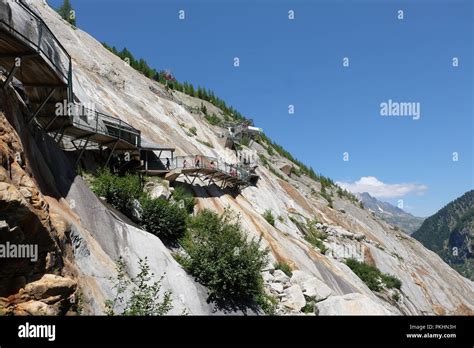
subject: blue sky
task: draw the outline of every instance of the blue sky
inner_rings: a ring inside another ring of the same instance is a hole
[[[251,118],[272,138],[313,168],[354,190],[367,190],[382,199],[396,204],[402,198],[405,210],[420,216],[430,215],[452,200],[474,187],[473,134],[473,0],[348,1],[329,0],[299,1],[241,0],[237,1],[85,0],[71,0],[77,14],[78,26],[98,39],[118,48],[128,47],[137,58],[145,58],[154,68],[171,70],[178,80],[208,87],[247,117]],[[409,117],[384,117],[380,115],[380,104],[389,100],[420,103],[421,115],[419,121]],[[178,20],[178,10],[185,10],[186,20]],[[240,68],[233,67],[233,57],[240,57]],[[295,20],[288,20],[288,10],[295,10]],[[459,67],[452,67],[452,57],[459,57]],[[404,10],[404,20],[397,19],[397,10]],[[349,57],[349,67],[342,67],[343,57]],[[63,0],[49,0],[49,5],[58,6]],[[295,114],[288,114],[289,104],[295,105]],[[452,161],[453,152],[459,153],[459,161]],[[349,161],[343,161],[343,152],[349,152]]]

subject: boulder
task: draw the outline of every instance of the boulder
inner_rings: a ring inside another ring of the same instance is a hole
[[[20,303],[16,305],[14,309],[13,314],[19,316],[39,316],[43,315],[52,316],[56,316],[60,314],[60,312],[56,306],[51,306],[45,303],[40,301],[31,300],[26,302]]]
[[[169,188],[159,183],[154,183],[153,185],[146,188],[147,189],[149,193],[151,198],[159,198],[167,200],[171,197],[171,192]]]
[[[283,293],[284,288],[283,287],[282,283],[270,283],[270,286],[271,290],[272,290],[278,293]]]
[[[279,270],[275,270],[273,274],[274,280],[276,282],[278,282],[285,283],[290,281],[290,279],[283,271]]]
[[[42,278],[34,282],[27,284],[21,292],[22,297],[36,300],[47,299],[51,297],[67,298],[75,292],[77,284],[74,280],[52,274],[45,274]]]
[[[295,311],[299,311],[306,305],[306,301],[303,293],[300,286],[296,284],[291,286],[285,290],[286,299],[282,304],[286,307],[291,309]]]
[[[393,313],[367,296],[357,293],[351,293],[341,296],[334,296],[316,304],[316,313],[319,315],[393,315]]]
[[[301,288],[305,296],[312,298],[316,301],[320,301],[324,300],[330,296],[331,296],[333,292],[331,288],[329,288],[325,283],[314,277],[305,281],[301,284]]]
[[[312,298],[316,301],[321,301],[332,295],[333,291],[323,282],[317,278],[312,276],[305,272],[298,270],[294,270],[291,279],[291,283],[296,284],[300,286],[305,296]]]
[[[296,284],[300,285],[305,281],[311,279],[312,277],[311,275],[303,271],[299,270],[294,270],[292,273],[291,282],[292,284]]]
[[[262,277],[265,282],[272,282],[274,279],[273,275],[269,272],[265,271],[266,272],[262,272]]]
[[[354,239],[358,241],[366,240],[364,239],[366,238],[364,234],[360,233],[356,233],[354,236]]]

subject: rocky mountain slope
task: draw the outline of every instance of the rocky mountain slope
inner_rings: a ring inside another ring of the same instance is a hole
[[[445,261],[456,269],[462,274],[470,279],[474,279],[474,270],[472,242],[474,235],[474,190],[472,190],[448,204],[432,216],[426,219],[419,229],[412,236],[424,244],[426,247],[440,255]]]
[[[257,186],[244,189],[240,195],[232,196],[214,186],[208,186],[197,181],[192,188],[197,198],[197,210],[208,208],[221,213],[227,207],[240,214],[243,226],[250,236],[262,236],[262,244],[270,250],[270,262],[263,275],[268,292],[279,300],[277,314],[298,314],[310,299],[316,301],[315,313],[327,315],[348,314],[474,314],[474,284],[450,268],[441,258],[414,239],[399,231],[343,195],[337,195],[337,187],[326,187],[304,175],[287,174],[279,168],[298,167],[270,149],[268,144],[254,142],[245,149],[256,158],[266,158],[257,169],[260,179]],[[90,191],[80,176],[76,176],[67,156],[41,131],[28,128],[24,123],[24,107],[15,91],[8,89],[1,96],[0,111],[2,119],[2,152],[12,159],[11,169],[19,166],[12,153],[21,150],[25,158],[24,169],[0,176],[0,220],[7,220],[9,230],[26,238],[27,234],[17,232],[18,220],[5,218],[22,205],[38,226],[34,236],[48,239],[40,248],[44,261],[40,269],[29,265],[21,272],[16,272],[12,263],[1,268],[10,272],[1,282],[10,286],[1,293],[3,311],[22,313],[21,306],[30,301],[28,287],[46,274],[54,273],[72,283],[57,297],[37,296],[35,306],[26,313],[39,314],[55,309],[55,303],[61,302],[62,314],[81,299],[82,313],[101,314],[104,310],[104,301],[112,296],[112,284],[108,278],[115,275],[114,262],[121,254],[129,267],[128,273],[134,275],[138,258],[148,257],[151,269],[157,276],[165,275],[163,287],[173,293],[174,313],[207,314],[216,313],[212,303],[207,303],[206,289],[195,281],[181,268],[158,238],[135,227],[110,209]],[[211,104],[179,92],[170,91],[134,70],[85,32],[70,26],[43,2],[36,1],[31,5],[37,10],[73,57],[74,71],[74,93],[84,103],[94,103],[100,109],[133,124],[150,141],[175,147],[178,155],[201,154],[236,161],[235,153],[225,148],[220,136],[222,129],[206,122],[199,109],[202,104],[212,113],[222,117],[222,112]],[[400,279],[402,283],[401,290],[372,291],[343,261],[349,258],[358,259]],[[312,227],[325,236],[323,246],[316,247],[305,239]],[[291,278],[272,267],[276,261],[288,263],[294,272]],[[261,214],[270,209],[276,218],[274,226],[268,223]],[[188,136],[190,127],[196,127],[197,136]],[[46,280],[54,288],[56,283]],[[16,131],[5,131],[9,126]]]
[[[383,220],[394,226],[401,228],[405,233],[411,234],[420,227],[424,219],[420,217],[417,217],[387,202],[380,201],[366,192],[356,194],[357,198],[362,202],[365,208],[372,212]]]

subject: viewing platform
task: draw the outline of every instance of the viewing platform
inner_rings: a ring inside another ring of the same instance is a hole
[[[171,182],[175,181],[180,177],[184,177],[192,185],[198,177],[202,182],[207,182],[209,185],[214,184],[223,188],[230,187],[234,188],[241,187],[245,187],[251,185],[251,178],[253,174],[248,170],[237,164],[231,164],[221,161],[213,157],[198,155],[193,156],[180,156],[162,160],[164,167],[158,169],[140,170],[140,172],[149,175],[155,175],[164,176],[165,179]],[[169,161],[169,167],[165,166],[168,159]]]
[[[6,88],[11,83],[17,88],[23,91],[31,110],[27,123],[35,121],[59,143],[65,135],[75,140],[82,140],[84,150],[89,142],[114,150],[139,151],[141,140],[140,131],[116,117],[110,116],[98,111],[89,109],[82,106],[73,93],[72,76],[73,70],[71,57],[66,50],[38,14],[22,1],[0,0],[0,66],[6,69],[7,77],[2,88]],[[66,105],[62,112],[58,112],[58,105]]]

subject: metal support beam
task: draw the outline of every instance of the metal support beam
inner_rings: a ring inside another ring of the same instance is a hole
[[[209,185],[213,184],[214,182],[215,184],[214,180],[213,180],[216,173],[215,173],[210,177],[212,178],[208,179],[209,181]]]
[[[75,166],[76,167],[77,167],[80,161],[80,160],[84,153],[88,144],[89,140],[89,138],[87,138],[85,143],[76,161]]]
[[[64,136],[66,128],[68,128],[68,126],[64,127],[63,127],[61,131],[60,136],[57,142],[58,143],[59,143],[63,140],[62,139]]]
[[[65,126],[66,122],[64,120],[62,124],[58,129],[54,129],[56,130],[56,134],[54,134],[53,138],[56,142],[56,137],[62,132],[64,131]]]
[[[20,66],[15,63],[8,76],[6,80],[3,85],[3,86],[4,91],[12,80],[16,72],[19,68],[19,67]]]
[[[221,189],[225,189],[224,188],[226,184],[226,181],[228,180],[224,179],[222,185],[221,184]]]
[[[196,179],[199,175],[200,174],[196,174],[193,179],[191,183],[191,187],[193,185]]]
[[[44,107],[55,92],[56,90],[56,88],[53,88],[48,95],[41,105],[40,105],[32,116],[27,122],[28,124],[31,123],[32,120],[36,118],[36,117],[43,108]]]
[[[183,173],[183,174],[187,180],[190,185],[191,181],[188,176],[187,174]]]
[[[114,145],[112,149],[111,148],[111,153],[109,155],[105,164],[105,167],[107,167],[110,161],[118,143],[119,143],[119,140],[117,140]]]
[[[74,138],[74,140],[87,139],[92,136],[96,134],[97,133],[91,132],[89,133],[87,133],[85,134]]]
[[[78,151],[79,149],[75,143],[74,144],[74,140],[71,140],[71,142],[76,150]]]
[[[102,143],[99,144],[102,146],[107,146],[112,144],[118,141],[119,140],[115,140],[114,138],[114,140]]]
[[[148,175],[148,151],[145,151],[145,175]]]
[[[60,116],[56,114],[54,118],[50,121],[48,123],[44,128],[47,133],[48,131],[48,130],[51,126],[56,120],[56,119]]]

